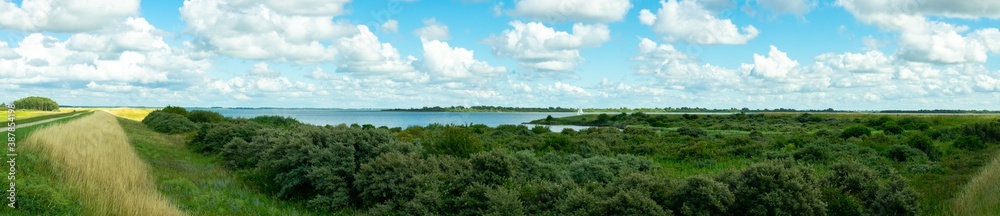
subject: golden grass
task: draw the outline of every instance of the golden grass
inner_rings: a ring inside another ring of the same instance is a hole
[[[49,111],[29,110],[25,110],[15,109],[15,119],[26,119],[41,116],[64,113],[71,112],[75,109],[64,108],[57,111]],[[0,111],[3,111],[2,118],[0,122],[7,122],[7,114],[6,109],[0,109]]]
[[[955,199],[953,205],[953,210],[955,215],[1000,215],[1000,154],[998,154],[991,163],[983,167],[979,174],[974,177],[966,186],[960,194]]]
[[[158,108],[140,108],[120,107],[115,108],[80,108],[83,110],[106,111],[116,116],[128,119],[135,121],[142,121],[147,115],[153,111],[160,109]]]
[[[42,157],[47,157],[54,172],[58,173],[60,182],[73,189],[89,212],[94,215],[181,215],[185,214],[173,205],[158,192],[153,178],[147,170],[147,165],[138,157],[133,148],[128,142],[128,138],[114,116],[106,112],[97,112],[91,115],[68,123],[40,129],[27,138],[25,150],[38,153]]]

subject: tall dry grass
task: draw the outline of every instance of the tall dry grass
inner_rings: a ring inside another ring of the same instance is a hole
[[[180,215],[184,214],[158,192],[154,180],[147,170],[147,166],[136,154],[133,148],[128,142],[128,138],[114,116],[106,112],[98,112],[78,120],[37,130],[28,137],[23,149],[33,151],[49,159],[53,171],[57,173],[61,182],[74,189],[89,212],[95,215]]]
[[[998,154],[991,163],[983,167],[981,171],[970,181],[954,201],[953,206],[954,215],[1000,215],[1000,154]]]

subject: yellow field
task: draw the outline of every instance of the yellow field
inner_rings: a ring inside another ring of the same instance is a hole
[[[15,119],[24,119],[41,116],[56,114],[65,113],[74,111],[75,109],[65,108],[58,111],[49,111],[27,110],[15,110]],[[0,117],[0,122],[7,122],[7,116],[6,109],[0,109],[4,113],[0,114],[1,118]],[[81,110],[83,109],[78,109]]]
[[[954,201],[953,207],[955,215],[1000,215],[1000,154],[998,154],[991,163],[983,167],[979,174],[972,179]]]
[[[101,108],[96,110],[104,110],[116,116],[136,121],[140,121],[153,111],[158,110],[157,108],[132,108],[122,107],[120,108]]]
[[[51,168],[60,176],[60,182],[73,189],[89,212],[94,215],[184,215],[157,191],[154,179],[147,170],[147,165],[138,157],[133,148],[128,142],[128,138],[114,116],[106,112],[96,112],[92,115],[61,125],[55,125],[37,130],[29,136],[23,147],[27,150],[49,159]]]

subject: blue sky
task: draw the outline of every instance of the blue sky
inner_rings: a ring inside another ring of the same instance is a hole
[[[49,96],[64,104],[74,105],[336,107],[340,108],[481,105],[547,107],[664,107],[850,109],[994,109],[1000,97],[1000,30],[1000,3],[993,1],[970,1],[958,4],[945,0],[888,1],[884,0],[666,0],[571,0],[335,1],[289,0],[90,1],[34,0],[0,2],[0,82],[4,102],[31,95]]]

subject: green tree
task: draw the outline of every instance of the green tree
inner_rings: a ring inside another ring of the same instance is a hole
[[[14,101],[13,104],[15,109],[30,110],[55,111],[59,109],[59,104],[49,98],[43,97],[34,96],[30,96]]]
[[[171,106],[169,105],[160,110],[167,113],[172,113],[180,115],[186,117],[188,116],[188,112],[185,108],[177,106]]]

